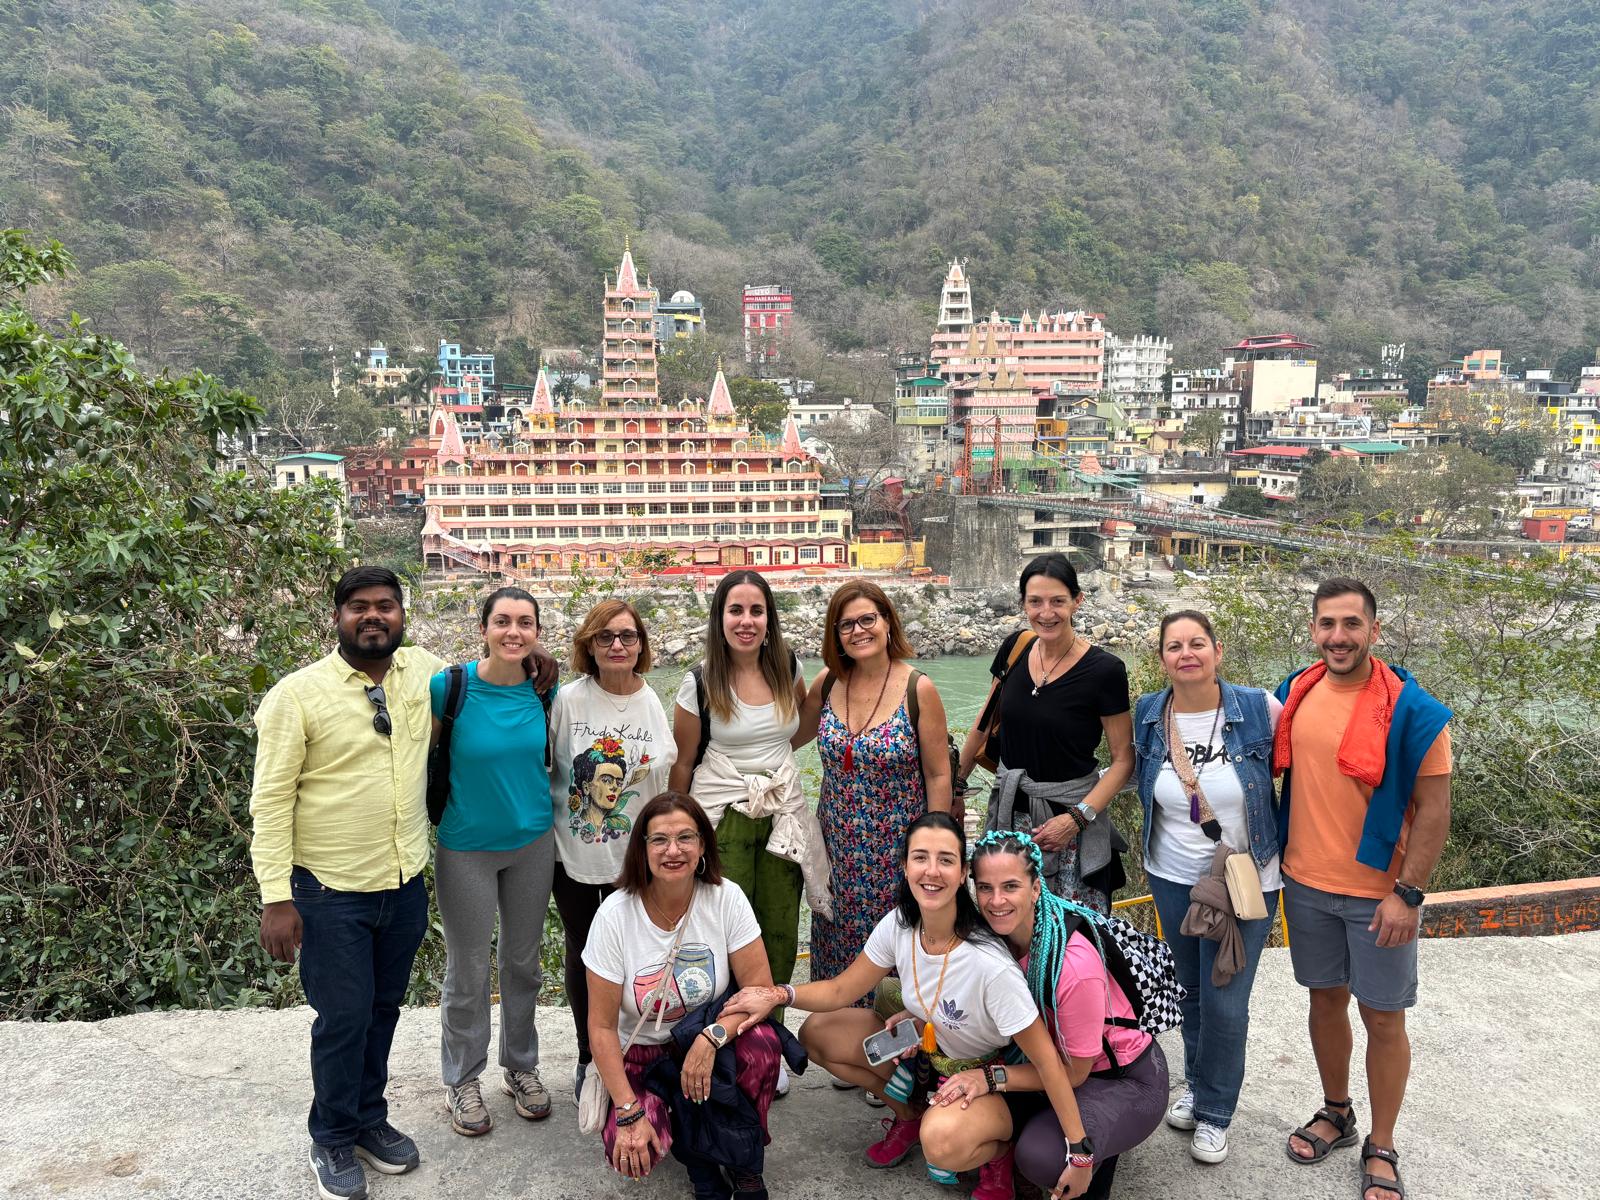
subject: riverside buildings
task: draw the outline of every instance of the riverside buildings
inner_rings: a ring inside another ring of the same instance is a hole
[[[749,566],[771,569],[842,566],[847,562],[848,514],[822,508],[820,466],[804,452],[792,419],[779,439],[753,433],[737,415],[720,366],[707,399],[666,406],[658,395],[656,357],[656,294],[625,248],[616,276],[605,280],[600,395],[558,403],[543,369],[509,439],[467,442],[451,408],[437,408],[430,419],[430,443],[436,448],[425,482],[424,558],[429,568],[490,570],[526,576],[645,565],[656,573]]]

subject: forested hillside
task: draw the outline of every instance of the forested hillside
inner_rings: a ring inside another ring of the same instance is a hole
[[[981,307],[1085,306],[1106,311],[1117,330],[1167,332],[1190,359],[1249,329],[1293,327],[1318,342],[1331,366],[1371,359],[1380,341],[1407,340],[1422,359],[1487,344],[1571,369],[1600,338],[1600,4],[1469,0],[618,0],[579,4],[509,0],[262,0],[257,4],[0,1],[1,224],[22,224],[68,241],[88,273],[46,303],[74,306],[158,360],[200,362],[246,380],[300,361],[305,346],[427,342],[440,332],[498,346],[518,363],[532,346],[593,340],[597,274],[615,261],[625,230],[659,286],[695,289],[722,331],[732,330],[739,284],[760,278],[789,282],[814,333],[837,348],[888,344],[923,331],[948,257],[967,257]]]

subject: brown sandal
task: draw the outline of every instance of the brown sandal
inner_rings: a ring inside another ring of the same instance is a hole
[[[1337,1101],[1324,1097],[1325,1106],[1317,1111],[1309,1123],[1292,1131],[1291,1138],[1298,1137],[1312,1147],[1313,1153],[1310,1157],[1298,1155],[1287,1139],[1284,1148],[1289,1158],[1298,1164],[1309,1165],[1322,1162],[1333,1149],[1355,1144],[1359,1137],[1357,1129],[1351,1100]],[[1330,1142],[1309,1132],[1308,1126],[1322,1119],[1339,1130],[1339,1136]],[[1343,1113],[1336,1112],[1338,1108],[1346,1109]]]
[[[1363,1168],[1367,1160],[1375,1158],[1388,1163],[1395,1169],[1395,1179],[1389,1180],[1363,1171],[1360,1193],[1361,1200],[1365,1200],[1370,1189],[1376,1188],[1393,1192],[1404,1200],[1406,1194],[1398,1164],[1398,1152],[1394,1149],[1381,1147],[1372,1143],[1369,1135],[1363,1142],[1361,1149],[1361,1160]]]

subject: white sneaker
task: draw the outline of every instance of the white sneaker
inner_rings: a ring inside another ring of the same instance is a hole
[[[830,1077],[831,1086],[836,1090],[841,1091],[857,1090],[858,1085],[843,1080],[836,1077]]]
[[[878,1095],[870,1091],[863,1091],[863,1098],[866,1104],[872,1107],[879,1108],[885,1107],[885,1101]]]
[[[784,1062],[780,1059],[776,1088],[776,1096],[780,1098],[786,1096],[790,1090],[790,1080]]]
[[[1187,1131],[1196,1129],[1194,1110],[1195,1098],[1192,1089],[1186,1085],[1181,1094],[1168,1110],[1166,1117],[1167,1124],[1172,1128]]]
[[[1226,1159],[1228,1150],[1226,1129],[1215,1126],[1200,1119],[1195,1125],[1190,1148],[1191,1156],[1198,1161],[1211,1164],[1220,1163]]]

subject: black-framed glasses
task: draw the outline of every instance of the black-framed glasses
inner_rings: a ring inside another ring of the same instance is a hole
[[[863,632],[869,631],[875,627],[880,619],[878,613],[872,612],[856,618],[847,618],[839,621],[836,628],[841,636],[848,636],[858,628]]]
[[[363,688],[367,698],[374,706],[373,726],[376,732],[386,737],[392,736],[393,725],[387,704],[386,694],[382,685],[372,685]]]
[[[616,642],[620,642],[624,647],[632,647],[638,644],[641,636],[637,630],[629,629],[624,631],[601,630],[594,635],[594,641],[603,648],[608,648]]]

